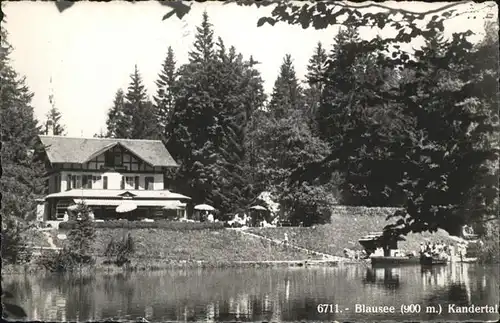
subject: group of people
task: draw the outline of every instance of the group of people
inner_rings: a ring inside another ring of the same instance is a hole
[[[442,258],[447,258],[451,256],[453,250],[453,246],[446,244],[441,240],[442,241],[432,243],[428,242],[420,244],[420,253],[422,254],[426,254],[430,256],[436,256]]]

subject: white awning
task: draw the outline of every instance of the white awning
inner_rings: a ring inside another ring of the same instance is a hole
[[[104,206],[115,207],[125,202],[129,202],[134,204],[139,207],[144,206],[169,208],[173,205],[178,205],[185,206],[185,203],[181,203],[177,200],[138,200],[108,199],[74,199],[75,203],[84,203],[90,206]],[[179,204],[173,204],[177,202]]]

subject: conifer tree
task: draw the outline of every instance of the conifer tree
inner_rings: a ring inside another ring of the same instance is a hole
[[[175,95],[173,89],[177,74],[176,71],[176,62],[172,48],[169,46],[165,60],[162,66],[162,69],[158,76],[158,80],[156,81],[157,89],[157,93],[154,97],[154,103],[157,116],[158,124],[161,134],[164,134],[166,126],[170,117],[174,105]]]
[[[292,55],[286,54],[281,65],[279,74],[275,82],[271,99],[268,109],[275,118],[281,118],[287,115],[289,115],[292,110],[303,109],[304,102],[303,97],[302,90],[297,79],[291,56]]]
[[[167,128],[168,141],[167,146],[174,157],[181,165],[176,181],[178,189],[192,197],[195,203],[200,202],[211,203],[224,214],[241,209],[250,197],[247,177],[244,169],[246,157],[245,148],[246,126],[253,110],[261,104],[262,94],[262,83],[258,74],[249,63],[244,61],[241,55],[232,47],[227,49],[222,40],[218,39],[217,48],[213,43],[213,33],[206,12],[197,33],[193,51],[190,56],[190,62],[179,69],[179,79],[175,85],[176,94],[175,109]]]
[[[315,117],[320,104],[322,90],[323,90],[325,81],[324,80],[325,76],[327,59],[328,59],[325,49],[323,47],[321,42],[318,42],[313,55],[309,60],[309,63],[307,67],[306,82],[308,86],[304,91],[307,112],[306,113],[307,118],[308,118],[313,129],[318,128],[314,121],[315,121]]]
[[[108,111],[108,115],[106,123],[107,130],[106,137],[113,138],[126,138],[128,135],[121,133],[121,127],[123,126],[121,123],[124,116],[124,93],[122,89],[118,89],[115,95],[115,99],[114,99],[112,108]]]
[[[25,243],[24,233],[29,227],[24,220],[34,219],[36,212],[36,198],[40,198],[45,191],[43,174],[45,174],[43,164],[39,160],[40,147],[37,137],[41,130],[35,117],[31,103],[32,95],[24,80],[12,67],[9,58],[11,47],[7,40],[7,34],[3,24],[0,29],[1,47],[5,50],[0,53],[0,121],[1,125],[0,130],[2,143],[1,147],[2,165],[2,175],[0,179],[0,190],[2,194],[2,204],[0,210],[2,221],[2,261],[14,263],[21,260]]]
[[[195,37],[195,41],[193,45],[194,49],[189,52],[189,59],[191,63],[206,63],[213,58],[214,52],[214,41],[213,39],[214,35],[213,26],[209,21],[208,13],[205,11],[203,14],[202,23],[197,29],[197,33]]]
[[[60,120],[62,117],[61,113],[54,105],[49,111],[46,116],[47,120],[46,119],[45,125],[44,134],[47,135],[50,133],[57,136],[65,135],[66,131],[65,132],[65,128],[66,127],[61,124]]]
[[[130,76],[131,80],[125,94],[119,89],[115,96],[114,105],[108,113],[107,128],[109,136],[120,138],[139,139],[149,139],[158,138],[158,127],[154,107],[152,103],[149,99],[139,71],[136,64],[134,71]]]

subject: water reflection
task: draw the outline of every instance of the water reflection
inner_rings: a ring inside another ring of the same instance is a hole
[[[396,289],[400,287],[400,280],[401,268],[367,268],[366,273],[364,280],[365,284],[373,284],[388,289]]]
[[[18,302],[28,311],[30,320],[53,321],[114,320],[137,320],[143,318],[153,321],[257,321],[358,320],[426,320],[430,319],[449,320],[495,320],[499,314],[483,314],[469,315],[444,313],[438,317],[436,313],[392,314],[370,314],[353,312],[355,304],[396,306],[398,312],[401,304],[442,305],[450,304],[463,305],[498,305],[498,268],[463,265],[436,267],[421,270],[420,266],[392,268],[368,268],[359,266],[331,268],[198,270],[169,271],[142,273],[87,276],[41,275],[24,275],[4,276],[4,288],[14,292]],[[338,304],[343,313],[318,313],[317,304]]]

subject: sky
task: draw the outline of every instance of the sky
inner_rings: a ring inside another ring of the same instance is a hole
[[[134,4],[120,1],[94,3],[79,2],[61,14],[52,2],[4,2],[3,9],[7,19],[6,28],[9,34],[9,41],[14,50],[10,57],[17,72],[26,77],[26,83],[34,94],[32,103],[37,118],[42,121],[50,108],[49,95],[53,94],[55,105],[62,113],[62,123],[67,127],[67,136],[90,137],[104,129],[107,111],[111,108],[115,93],[119,88],[126,89],[136,63],[142,76],[150,98],[156,93],[155,83],[169,45],[173,48],[178,64],[185,63],[203,13],[206,9],[215,32],[215,36],[223,39],[227,47],[232,45],[247,58],[251,55],[262,64],[257,65],[265,84],[265,91],[270,94],[284,55],[291,53],[298,77],[303,79],[308,61],[319,40],[329,50],[339,27],[331,27],[323,30],[307,29],[282,23],[257,27],[257,20],[270,12],[269,8],[244,7],[233,4],[225,5],[219,2],[192,3],[192,11],[181,20],[174,16],[162,22],[162,17],[168,12],[168,8],[152,1]],[[468,14],[446,21],[445,35],[470,29],[479,35],[483,33],[484,20],[488,12],[496,17],[497,9],[490,7],[475,14],[476,19],[467,19]],[[401,2],[384,2],[389,6],[400,6],[413,11],[422,11],[441,6],[447,3]],[[370,38],[382,32],[377,29],[365,29],[360,31],[362,38]],[[491,3],[461,5],[462,10],[480,9],[488,7]]]

